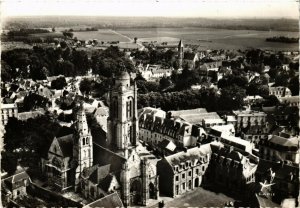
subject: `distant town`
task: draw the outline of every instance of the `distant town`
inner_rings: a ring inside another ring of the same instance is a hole
[[[264,34],[263,43],[276,45],[263,47],[219,48],[208,48],[217,40],[195,36],[191,41],[188,37],[145,37],[126,33],[127,29],[101,28],[94,26],[60,28],[55,26],[28,28],[19,23],[18,28],[7,27],[3,31],[1,61],[1,132],[3,148],[1,154],[1,199],[3,207],[213,207],[299,207],[299,163],[300,159],[299,144],[299,50],[288,49],[288,44],[297,44],[300,37]],[[248,36],[260,36],[259,32],[254,34],[247,32],[227,37],[229,41]],[[222,39],[216,47],[226,43],[226,39]],[[95,37],[100,34],[103,39]]]

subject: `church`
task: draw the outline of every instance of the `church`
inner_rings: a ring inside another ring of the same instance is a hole
[[[146,149],[139,141],[139,129],[137,114],[137,89],[136,84],[131,82],[129,74],[123,70],[119,76],[114,79],[114,83],[109,92],[109,116],[107,122],[107,132],[105,146],[100,140],[100,138],[93,138],[90,130],[88,126],[85,112],[82,106],[77,113],[77,119],[74,125],[74,133],[60,138],[54,138],[51,144],[46,157],[41,160],[43,174],[47,175],[48,184],[52,184],[56,189],[62,192],[69,190],[73,190],[81,195],[89,201],[93,201],[108,195],[114,192],[118,193],[125,206],[136,205],[147,205],[150,199],[157,199],[159,194],[158,187],[158,180],[156,164],[159,159],[149,152]]]

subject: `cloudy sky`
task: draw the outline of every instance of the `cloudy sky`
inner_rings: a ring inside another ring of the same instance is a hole
[[[2,4],[1,7],[2,15],[7,16],[21,16],[44,15],[59,15],[106,16],[155,16],[178,17],[226,17],[230,18],[235,17],[239,18],[240,17],[258,17],[295,18],[299,18],[299,2],[296,0],[0,0]]]

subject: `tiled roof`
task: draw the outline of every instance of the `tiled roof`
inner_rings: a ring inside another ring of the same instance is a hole
[[[207,113],[206,109],[204,108],[198,108],[194,109],[184,110],[173,111],[169,111],[173,117],[177,116],[186,115],[191,115],[203,113]]]
[[[210,153],[211,153],[211,151],[210,144],[206,144],[199,147],[196,147],[189,149],[185,152],[181,152],[165,157],[166,161],[171,165],[169,166],[173,167],[176,165],[179,165],[184,162],[184,163],[189,160],[193,162],[199,159],[199,157],[204,156]]]
[[[122,207],[124,206],[117,192],[115,192],[111,194],[97,200],[89,204],[84,206],[83,208],[101,208],[99,207],[109,208]]]

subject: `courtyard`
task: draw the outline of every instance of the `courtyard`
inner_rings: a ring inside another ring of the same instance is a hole
[[[164,200],[165,206],[165,207],[169,208],[173,207],[174,208],[188,207],[192,208],[201,207],[224,207],[224,204],[229,201],[235,201],[234,199],[225,195],[221,193],[216,193],[199,187],[199,188],[196,189],[192,191],[186,192],[186,193],[175,198],[174,199],[169,197],[160,197],[159,201]],[[158,205],[154,206],[151,207],[158,207]]]

